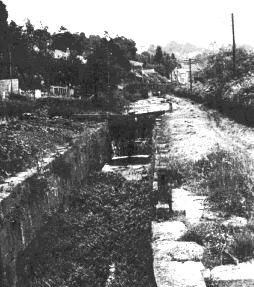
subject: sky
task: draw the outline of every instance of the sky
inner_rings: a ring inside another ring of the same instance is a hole
[[[184,43],[188,42],[198,46],[207,48],[218,47],[232,43],[231,13],[234,13],[235,27],[235,37],[237,45],[245,44],[254,46],[254,19],[253,15],[254,11],[254,0],[152,0],[39,0],[2,0],[7,7],[9,15],[9,20],[13,20],[18,24],[23,24],[27,18],[38,28],[41,22],[43,26],[48,26],[51,32],[57,32],[62,25],[72,32],[84,32],[88,37],[90,34],[97,35],[103,35],[104,31],[108,31],[111,37],[117,35],[126,37],[134,40],[139,48],[143,46],[146,47],[150,44],[160,45],[164,46],[171,41],[175,41],[179,43]]]

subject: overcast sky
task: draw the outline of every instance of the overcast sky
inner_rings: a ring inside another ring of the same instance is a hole
[[[105,30],[113,36],[117,34],[134,40],[138,46],[152,44],[164,45],[170,41],[176,41],[180,43],[190,42],[202,47],[211,47],[211,43],[216,42],[217,46],[231,44],[232,40],[231,23],[231,13],[234,13],[235,21],[235,27],[236,43],[254,45],[254,0],[150,0],[39,0],[1,0],[6,4],[9,15],[9,20],[13,20],[18,24],[23,24],[25,19],[30,19],[32,23],[38,26],[41,20],[43,25],[48,26],[51,32],[58,31],[60,26],[62,25],[72,32],[85,32],[86,35],[95,34],[102,35]]]

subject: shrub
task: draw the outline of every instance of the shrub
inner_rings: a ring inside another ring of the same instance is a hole
[[[218,250],[219,252],[219,245],[223,242],[225,241],[224,235],[219,238],[218,237],[219,234],[223,234],[224,233],[224,229],[219,224],[212,222],[205,222],[197,225],[191,226],[189,230],[186,233],[186,234],[181,237],[181,241],[192,241],[204,246],[208,244],[212,246]]]
[[[10,94],[9,99],[9,100],[22,101],[29,101],[29,97],[23,96],[24,95],[14,94]]]
[[[240,158],[238,152],[231,153],[219,150],[208,157],[208,166],[205,170],[205,183],[209,189],[209,199],[215,208],[226,212],[230,214],[249,216],[252,209],[254,185],[250,170],[252,163],[247,157]]]
[[[243,229],[245,230],[241,230],[241,232],[236,234],[234,237],[234,241],[231,248],[234,255],[239,259],[243,261],[247,259],[250,259],[254,257],[254,235],[253,231],[252,231],[247,228]]]
[[[254,193],[254,183],[252,175],[252,170],[253,162],[243,152],[236,149],[234,151],[230,152],[217,148],[205,157],[195,162],[184,162],[176,158],[172,157],[168,159],[168,164],[170,181],[172,185],[176,186],[187,183],[193,189],[206,194],[211,205],[211,207],[229,215],[236,215],[250,217],[253,209]]]
[[[190,241],[195,242],[205,247],[205,250],[203,260],[203,264],[208,268],[213,267],[222,263],[222,254],[224,247],[229,244],[229,239],[227,235],[227,230],[223,228],[223,227],[216,223],[201,223],[191,227],[187,232],[180,240],[183,241]]]
[[[175,159],[171,159],[171,169],[175,179],[182,183],[188,182],[189,185],[194,185],[195,189],[201,190],[206,193],[212,207],[217,210],[224,212],[230,215],[232,214],[250,217],[251,215],[254,196],[254,183],[251,174],[251,167],[253,166],[253,162],[245,155],[241,151],[235,150],[233,152],[229,152],[218,148],[205,157],[195,162],[189,162],[181,163]]]

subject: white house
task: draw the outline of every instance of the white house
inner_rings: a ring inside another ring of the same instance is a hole
[[[66,86],[57,86],[51,85],[50,87],[50,91],[49,95],[51,96],[58,97],[70,97],[74,96],[75,91],[74,88],[73,88]]]
[[[144,64],[141,62],[130,60],[129,63],[130,61],[131,68],[133,71],[136,70],[141,70],[142,69]]]
[[[53,51],[53,56],[55,59],[59,59],[63,58],[64,59],[68,59],[69,55],[70,57],[70,51],[68,47],[66,51],[67,52],[65,52],[61,50],[57,50],[57,49]]]
[[[7,95],[11,93],[15,94],[19,94],[19,80],[17,79],[3,79],[5,80],[0,80],[0,95],[1,97],[5,97]]]
[[[181,84],[186,85],[190,83],[190,69],[189,65],[185,64],[181,64],[181,68],[175,68],[175,69],[172,74],[172,76],[173,80]],[[192,64],[191,67],[191,69],[192,81],[195,82],[195,79],[199,78],[201,69],[200,65],[196,64]]]

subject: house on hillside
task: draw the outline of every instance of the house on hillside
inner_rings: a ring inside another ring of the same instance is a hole
[[[143,69],[142,72],[143,75],[149,75],[157,73],[154,68],[150,69]]]
[[[79,59],[82,64],[86,64],[87,63],[87,59],[82,55],[77,55],[76,58]]]
[[[56,59],[65,59],[67,60],[70,55],[70,51],[68,47],[66,51],[66,52],[57,49],[53,51],[53,57]]]
[[[5,99],[5,97],[6,97],[12,93],[15,94],[19,94],[19,80],[17,79],[2,79],[4,80],[0,80],[0,98]]]
[[[187,64],[181,64],[181,68],[176,67],[172,73],[172,76],[173,80],[179,83],[179,84],[186,85],[189,83],[190,83],[190,66]],[[200,65],[196,63],[191,65],[191,69],[192,81],[194,83],[200,81],[201,83],[203,79],[202,76],[202,69]]]
[[[61,50],[57,50],[57,49],[53,51],[52,50],[53,56],[56,59],[63,59],[67,60],[70,56],[70,52],[71,53],[69,48],[67,48],[66,52]],[[85,55],[77,55],[76,58],[79,59],[82,64],[86,64],[87,62],[87,61],[84,56]]]
[[[131,70],[133,71],[142,70],[143,68],[144,63],[136,61],[130,60],[129,62],[131,66]]]
[[[172,73],[172,77],[174,81],[178,82],[180,84],[185,85],[189,83],[189,73],[190,75],[189,66],[187,65],[183,65],[182,63],[181,68],[176,67]]]
[[[63,86],[59,86],[51,85],[50,87],[49,96],[56,97],[73,97],[75,94],[75,89],[73,87]]]

